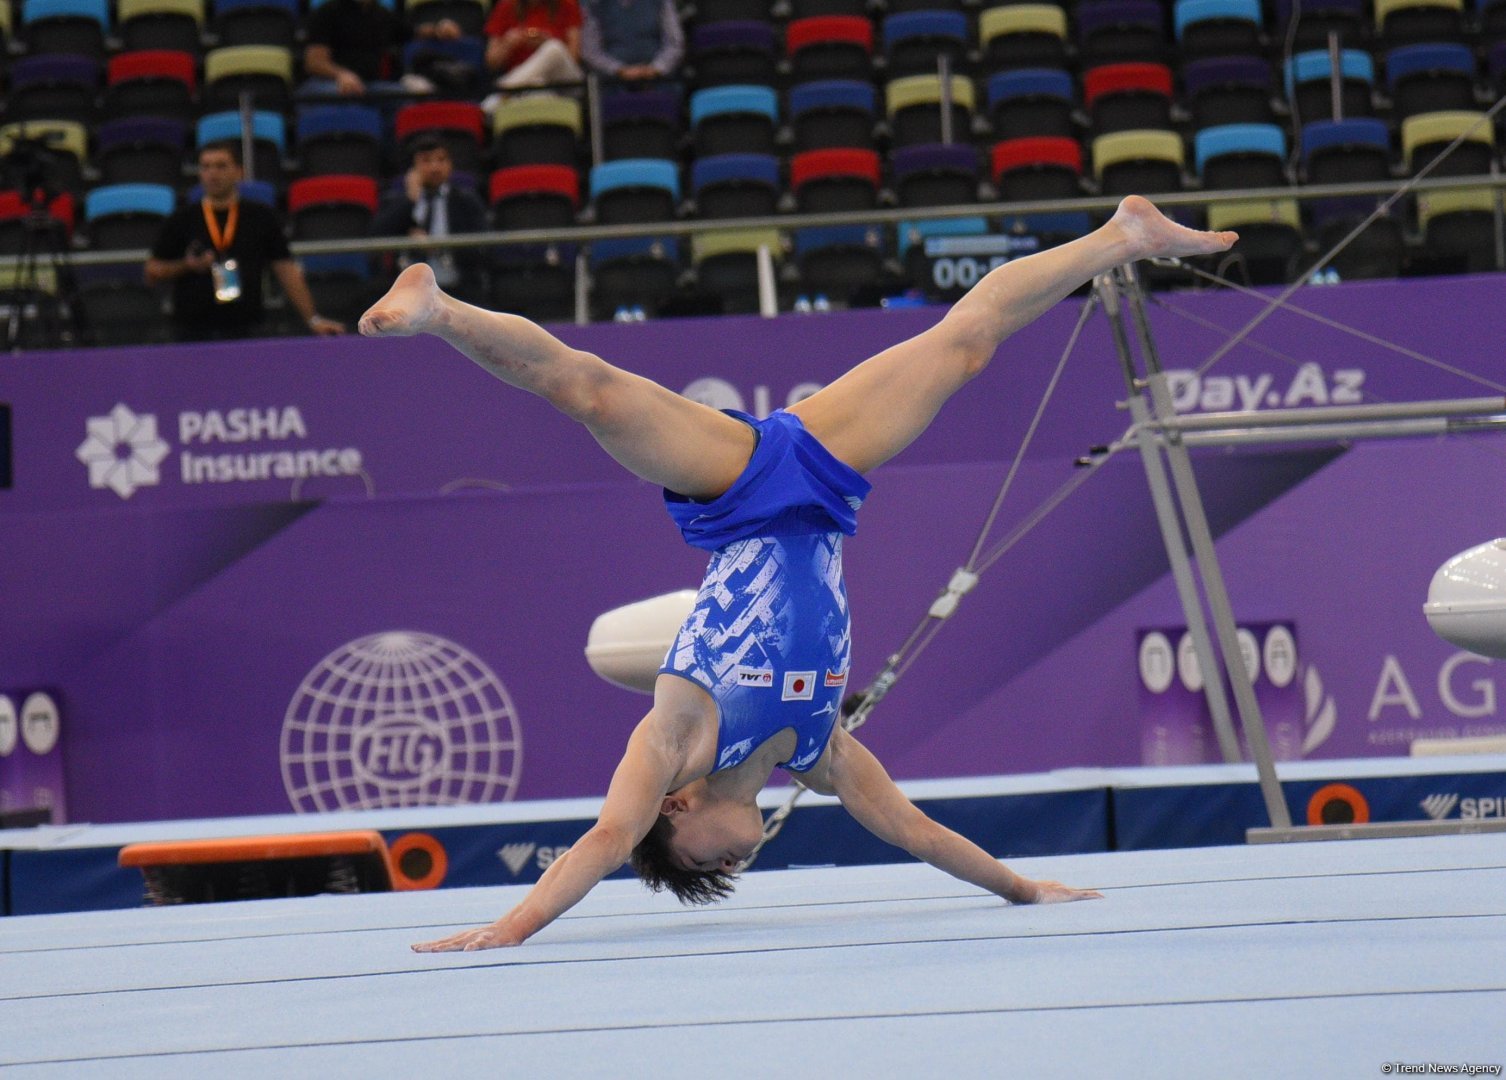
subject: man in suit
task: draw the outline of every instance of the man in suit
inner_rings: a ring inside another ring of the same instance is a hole
[[[453,163],[448,149],[437,137],[422,136],[413,143],[413,163],[405,176],[402,190],[387,196],[373,220],[372,233],[379,236],[403,236],[420,239],[486,231],[488,227],[486,207],[472,190],[452,183]],[[484,295],[483,260],[480,248],[436,250],[426,255],[410,250],[400,261],[400,268],[415,260],[430,262],[440,286],[465,298],[479,298]]]

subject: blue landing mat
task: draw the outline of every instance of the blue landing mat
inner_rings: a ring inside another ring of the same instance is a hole
[[[659,1076],[694,1066],[718,1076],[1202,1076],[1378,1077],[1385,1062],[1501,1065],[1506,1053],[1506,836],[1491,835],[1065,856],[1017,861],[1021,872],[1104,888],[1106,900],[1053,907],[1012,907],[919,865],[750,873],[726,904],[687,910],[630,882],[609,882],[523,948],[474,954],[412,955],[406,944],[496,917],[522,894],[516,887],[23,917],[0,921],[0,1067],[18,1077],[324,1076]]]

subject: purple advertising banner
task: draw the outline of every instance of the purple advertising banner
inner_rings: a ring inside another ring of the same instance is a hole
[[[433,339],[373,341],[350,338],[27,355],[0,360],[0,398],[14,413],[14,488],[0,493],[0,687],[52,686],[68,705],[67,809],[72,820],[115,821],[600,794],[647,699],[596,678],[582,655],[593,619],[614,607],[697,584],[706,558],[681,542],[652,487],[634,479],[548,405],[500,384]],[[1017,543],[1011,533],[1075,474],[1074,459],[1124,432],[1123,380],[1102,315],[1090,319],[983,552],[1009,546],[864,728],[864,738],[903,779],[1139,763],[1142,725],[1137,632],[1183,624],[1141,468],[1132,454],[1114,458]],[[1457,551],[1506,533],[1501,436],[1199,454],[1197,471],[1240,625],[1300,627],[1301,744],[1309,758],[1404,754],[1415,736],[1501,732],[1497,667],[1434,638],[1420,612],[1431,573]],[[1482,396],[1500,391],[1501,276],[1313,288],[1297,299],[1327,323],[1280,311],[1207,372],[1201,364],[1263,307],[1258,299],[1224,292],[1157,296],[1150,317],[1180,410],[1198,411]],[[910,449],[880,471],[845,559],[854,613],[854,688],[861,687],[905,638],[970,551],[1082,307],[1071,299],[1016,336]],[[863,358],[934,323],[941,309],[559,328],[565,340],[709,403],[763,413],[804,396]]]

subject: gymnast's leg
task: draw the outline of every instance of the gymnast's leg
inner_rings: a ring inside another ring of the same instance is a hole
[[[790,409],[834,455],[861,472],[874,468],[902,450],[927,427],[943,403],[988,364],[1001,342],[1097,275],[1135,259],[1210,253],[1227,249],[1237,239],[1234,233],[1209,233],[1187,229],[1168,220],[1143,198],[1130,196],[1105,226],[1068,244],[1010,262],[990,272],[932,328],[869,359]]]
[[[500,379],[542,397],[566,415],[583,424],[614,458],[641,478],[692,498],[713,498],[728,489],[744,469],[754,446],[754,434],[747,425],[639,376],[614,367],[593,354],[570,348],[536,324],[517,315],[487,311],[458,301],[439,290],[429,266],[418,264],[403,270],[388,293],[363,315],[358,328],[366,336],[409,336],[425,332],[438,336]]]

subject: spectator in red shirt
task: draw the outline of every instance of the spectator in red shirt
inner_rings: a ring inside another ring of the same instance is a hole
[[[498,0],[486,24],[487,46],[485,59],[489,70],[497,75],[496,86],[501,90],[580,81],[579,50],[582,18],[578,0]],[[483,107],[495,107],[495,96],[484,103]]]

